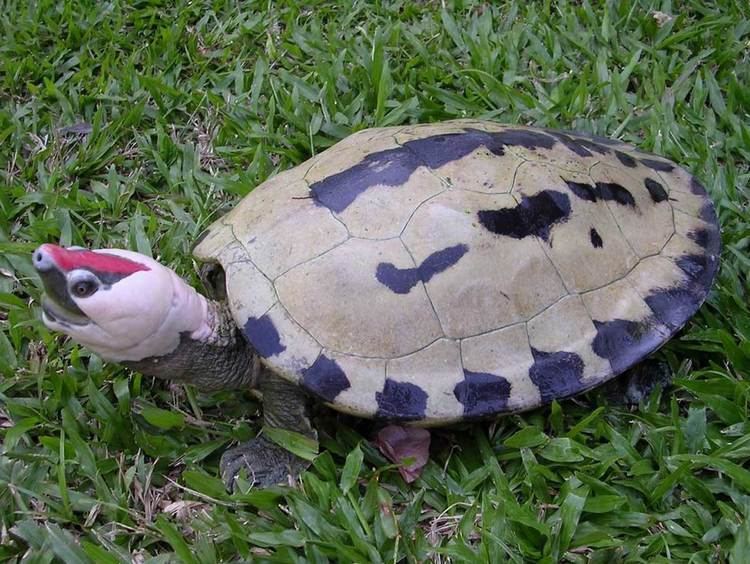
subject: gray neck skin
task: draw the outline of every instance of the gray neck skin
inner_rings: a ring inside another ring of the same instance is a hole
[[[210,337],[204,341],[193,340],[187,332],[181,334],[180,343],[176,349],[167,355],[150,357],[136,361],[125,361],[120,364],[142,374],[194,385],[203,390],[210,391],[226,389],[248,389],[257,387],[261,367],[259,358],[240,333],[226,304],[207,300],[209,323],[214,329]]]

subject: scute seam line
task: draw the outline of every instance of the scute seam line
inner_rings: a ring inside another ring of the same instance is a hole
[[[431,297],[428,290],[427,285],[424,281],[420,280],[419,279],[419,283],[423,289],[432,310],[434,314],[443,337],[447,337],[440,317],[437,312]],[[404,241],[399,237],[402,246],[410,258],[415,269],[419,269],[417,263],[412,253]]]

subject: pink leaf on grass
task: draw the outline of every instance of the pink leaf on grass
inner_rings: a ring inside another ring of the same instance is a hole
[[[393,425],[389,425],[379,431],[375,441],[378,448],[389,460],[399,465],[399,471],[404,480],[408,483],[415,481],[420,475],[429,457],[430,433],[426,429]]]

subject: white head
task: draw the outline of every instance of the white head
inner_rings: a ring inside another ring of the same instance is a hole
[[[207,301],[172,271],[147,256],[126,250],[108,249],[91,251],[80,248],[65,248],[50,244],[43,244],[33,253],[33,264],[43,280],[46,292],[42,305],[44,323],[50,329],[64,333],[108,361],[134,361],[170,353],[178,346],[182,334],[187,333],[194,339],[202,338],[211,329],[207,324]]]

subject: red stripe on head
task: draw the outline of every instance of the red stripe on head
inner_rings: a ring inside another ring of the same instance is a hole
[[[66,272],[80,268],[84,268],[99,272],[109,273],[122,276],[126,276],[141,271],[150,271],[149,267],[143,264],[117,255],[93,252],[88,250],[73,250],[50,244],[46,244],[41,247],[49,254],[60,269]]]

